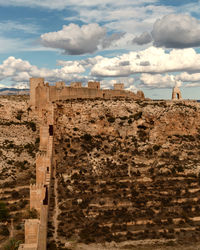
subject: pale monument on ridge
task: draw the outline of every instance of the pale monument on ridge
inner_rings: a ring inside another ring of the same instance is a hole
[[[179,88],[180,87],[175,86],[173,89],[172,94],[172,100],[181,100],[182,98],[181,92]]]

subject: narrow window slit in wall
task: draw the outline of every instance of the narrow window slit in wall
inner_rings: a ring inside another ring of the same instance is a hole
[[[52,136],[53,136],[53,125],[49,125],[49,135]]]

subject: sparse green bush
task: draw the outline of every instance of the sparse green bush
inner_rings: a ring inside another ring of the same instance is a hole
[[[9,212],[7,207],[5,203],[4,202],[0,202],[0,222],[6,221],[9,217]]]
[[[19,197],[19,192],[18,192],[14,190],[13,190],[11,194],[12,198],[14,199],[18,199]]]
[[[9,236],[9,234],[10,234],[8,229],[6,225],[1,225],[0,232],[1,235],[5,236]]]
[[[179,164],[176,168],[178,172],[184,172],[184,170],[182,166],[180,165]]]
[[[158,151],[161,147],[160,145],[154,145],[153,148],[154,151]]]
[[[18,110],[16,117],[16,119],[17,119],[21,121],[22,116],[24,112],[23,110]]]
[[[35,144],[39,144],[40,142],[40,138],[38,136],[35,141]]]
[[[104,116],[99,116],[99,119],[102,120],[104,119]]]
[[[39,217],[38,213],[36,209],[32,209],[28,211],[28,218],[31,219],[37,219]]]
[[[88,133],[84,134],[82,137],[81,135],[81,139],[82,139],[86,141],[91,141],[92,140],[92,136],[89,134]]]
[[[24,162],[18,161],[15,162],[16,167],[20,168],[22,170],[28,169],[26,168],[30,165],[29,164],[26,160],[22,161]]]
[[[35,155],[36,145],[35,145],[32,143],[26,143],[28,144],[24,145],[24,147],[27,151],[30,156],[34,157]]]
[[[135,119],[133,120],[137,120],[141,118],[142,116],[142,112],[139,112],[135,114],[133,118]]]
[[[13,238],[14,239],[10,239],[8,243],[4,246],[4,250],[17,250],[18,249],[20,244],[21,244],[21,241],[19,241]]]
[[[130,124],[132,124],[133,121],[131,120],[133,119],[129,119],[128,122]]]
[[[109,117],[108,120],[108,122],[113,123],[115,122],[115,118],[113,117]]]
[[[28,122],[27,120],[26,124],[27,128],[33,129],[32,130],[32,131],[36,131],[36,123],[31,121]]]
[[[124,116],[119,118],[122,120],[125,120],[129,118],[126,116]]]

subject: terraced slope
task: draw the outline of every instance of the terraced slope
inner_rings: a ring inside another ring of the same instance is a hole
[[[24,231],[23,219],[28,216],[30,216],[29,209],[29,184],[35,180],[35,155],[38,149],[39,141],[35,118],[29,115],[31,111],[28,107],[28,96],[1,96],[0,99],[0,205],[4,212],[1,212],[0,217],[0,249],[8,238],[12,236],[19,240],[24,240],[24,236],[23,229]],[[13,225],[11,225],[11,219],[13,219]]]
[[[126,99],[104,100],[83,100],[69,101],[55,104],[56,109],[55,148],[55,159],[57,163],[55,167],[55,180],[58,187],[52,197],[48,236],[49,244],[49,249],[61,249],[65,246],[75,246],[79,243],[97,243],[114,242],[118,244],[125,242],[134,246],[142,240],[147,243],[151,240],[169,244],[186,244],[191,242],[198,242],[200,238],[200,181],[199,177],[200,157],[200,119],[199,106],[191,102],[168,102],[162,101],[158,102],[152,101],[136,102]]]

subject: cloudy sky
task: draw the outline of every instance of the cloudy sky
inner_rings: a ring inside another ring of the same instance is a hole
[[[103,88],[110,88],[115,83],[124,82],[127,89],[134,91],[138,89],[143,90],[146,96],[156,99],[165,98],[171,98],[171,88],[176,85],[180,86],[184,98],[195,99],[200,99],[200,0],[125,0],[121,1],[107,0],[42,0],[0,0],[0,87],[9,86],[26,86],[30,77],[45,77],[46,81],[52,83],[63,79],[68,84],[72,81],[82,81],[85,85],[88,80],[100,80]]]

